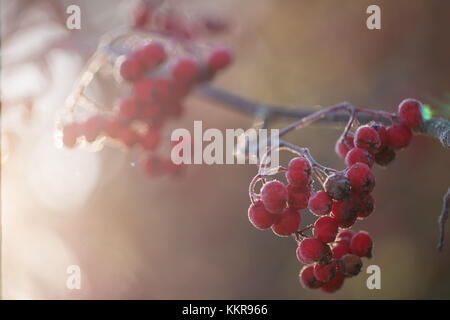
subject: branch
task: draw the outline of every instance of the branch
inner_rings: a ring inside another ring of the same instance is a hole
[[[266,121],[277,118],[300,119],[308,116],[315,112],[310,110],[305,110],[298,108],[279,105],[273,105],[256,102],[234,94],[224,90],[208,86],[205,86],[198,89],[198,92],[203,96],[226,107],[251,116],[257,116],[262,118]],[[421,127],[414,132],[439,139],[442,144],[446,148],[450,148],[450,122],[441,118],[432,118],[425,121]],[[342,112],[329,113],[316,121],[319,123],[328,123],[333,122],[344,123],[348,121],[349,117],[349,113],[346,111]],[[378,121],[384,124],[390,124],[390,120],[384,115],[379,115],[359,113],[356,118],[360,123],[366,123],[373,120]],[[344,102],[330,107],[347,106],[352,106],[348,103]]]
[[[440,236],[439,241],[437,248],[440,252],[442,250],[444,243],[445,223],[448,218],[448,216],[450,209],[450,187],[445,195],[444,194],[443,201],[443,205],[441,213],[438,220]]]

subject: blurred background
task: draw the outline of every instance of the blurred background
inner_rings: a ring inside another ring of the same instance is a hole
[[[395,162],[385,170],[375,167],[377,186],[375,190],[376,211],[366,220],[355,224],[354,230],[367,230],[374,239],[374,258],[365,261],[360,276],[347,280],[341,290],[332,295],[303,289],[298,282],[299,263],[295,255],[296,243],[291,239],[277,237],[270,231],[258,231],[247,222],[248,184],[258,169],[251,165],[191,165],[182,179],[159,178],[149,179],[134,167],[134,155],[115,148],[105,148],[101,151],[56,149],[53,138],[56,120],[85,62],[94,51],[100,35],[130,22],[131,1],[2,1],[1,6],[2,40],[1,103],[2,160],[1,187],[3,297],[10,299],[382,299],[450,299],[450,243],[439,254],[435,249],[438,238],[437,218],[450,180],[450,155],[437,140],[416,135],[410,147],[398,153]],[[233,65],[216,79],[214,85],[258,101],[296,106],[310,110],[345,100],[362,107],[395,111],[400,101],[407,97],[414,97],[430,105],[435,116],[448,117],[450,112],[450,19],[450,2],[439,0],[357,1],[233,0],[166,1],[184,13],[220,15],[229,21],[230,31],[223,40],[233,48],[236,59]],[[190,97],[186,115],[172,126],[192,129],[194,120],[203,120],[203,128],[250,128],[255,120],[215,105],[199,97]],[[308,128],[291,134],[287,140],[301,146],[308,146],[316,159],[330,167],[343,168],[343,161],[334,154],[334,144],[343,127],[332,125]],[[81,30],[66,30],[66,7],[75,3],[81,7]],[[381,290],[367,290],[365,269],[370,263],[381,267]],[[381,30],[367,30],[365,9],[376,2],[381,8]],[[68,265],[79,265],[81,270],[81,290],[69,290],[66,286]],[[273,126],[281,127],[287,123],[278,122]]]

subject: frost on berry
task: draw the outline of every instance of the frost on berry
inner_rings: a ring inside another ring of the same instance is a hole
[[[315,262],[326,263],[330,261],[332,256],[331,250],[328,245],[325,244],[321,241],[317,239],[313,238],[304,238],[299,244],[297,250],[297,257],[300,262],[307,264]]]
[[[332,217],[328,216],[323,216],[316,220],[314,224],[313,234],[315,238],[325,243],[329,243],[334,241],[336,237],[336,235],[338,231],[338,224],[336,220]]]
[[[395,126],[388,127],[387,132],[388,140],[388,144],[392,149],[397,150],[401,149],[407,146],[408,146],[412,139],[412,133],[410,128],[404,125],[393,125]]]
[[[199,69],[198,65],[195,60],[191,59],[180,59],[175,65],[172,71],[172,74],[175,80],[182,83],[190,83],[196,80],[197,76],[198,78]]]
[[[65,147],[71,148],[75,146],[78,137],[80,132],[80,128],[78,124],[76,123],[72,123],[65,125],[63,128],[63,143]]]
[[[81,129],[83,134],[85,137],[86,141],[91,142],[95,141],[100,134],[104,129],[106,122],[106,120],[101,116],[99,115],[88,118],[81,126]]]
[[[386,166],[390,164],[395,158],[396,154],[394,150],[393,149],[389,147],[385,147],[385,148],[375,154],[374,159],[377,164],[381,166]]]
[[[207,60],[207,64],[210,69],[214,72],[224,68],[228,66],[231,63],[232,59],[232,55],[230,51],[228,49],[224,48],[215,48],[210,54]]]
[[[355,133],[355,135],[354,142],[356,147],[368,150],[370,152],[375,152],[380,146],[381,145],[381,141],[379,135],[376,130],[371,127],[367,125],[363,125],[365,126],[360,126]]]
[[[325,182],[324,186],[325,190],[329,196],[333,199],[337,200],[341,200],[345,198],[350,192],[350,183],[346,177],[343,174],[339,173],[329,175]]]
[[[337,155],[343,159],[345,158],[350,149],[354,148],[354,137],[353,133],[349,132],[348,132],[345,140],[342,136],[336,141],[335,147],[335,151]]]
[[[301,221],[301,216],[299,212],[291,208],[285,208],[282,212],[276,215],[276,219],[272,227],[272,231],[277,235],[282,237],[290,235],[297,231],[300,225]]]
[[[417,100],[409,98],[402,101],[398,108],[398,115],[400,123],[406,126],[411,129],[414,129],[419,127],[423,121],[422,112],[422,103]]]
[[[293,209],[297,210],[301,210],[307,208],[309,199],[310,197],[310,189],[308,186],[304,187],[297,187],[290,185],[289,184],[287,188],[288,194],[288,206]]]
[[[285,208],[287,203],[288,197],[288,193],[287,189],[284,184],[276,180],[274,180],[264,184],[261,190],[261,199],[265,207],[269,212],[274,214],[279,213]]]
[[[306,289],[316,289],[318,288],[323,284],[315,278],[314,273],[314,265],[307,265],[309,266],[304,266],[301,270],[299,274],[299,280],[302,286]]]
[[[250,222],[258,229],[262,230],[270,228],[273,224],[276,218],[276,215],[270,213],[265,209],[263,203],[262,205],[262,201],[258,201],[254,203],[256,204],[251,204],[248,210],[248,217]]]
[[[370,236],[367,232],[361,231],[360,231],[353,236],[351,240],[350,247],[350,252],[360,257],[369,257],[369,259],[372,255],[372,246],[373,246],[371,237]]]
[[[349,276],[349,277],[358,275],[362,267],[362,261],[360,257],[354,254],[346,254],[340,258],[343,273],[347,276]]]
[[[324,191],[319,191],[312,195],[309,200],[308,205],[308,209],[314,214],[320,216],[329,214],[331,210],[332,204],[332,200],[330,196]]]
[[[288,170],[286,173],[286,177],[288,181],[291,185],[299,187],[303,187],[311,183],[311,179],[312,179],[311,175],[312,169],[310,164],[308,160],[302,157],[298,157],[291,159],[288,165]]]
[[[365,149],[359,148],[352,148],[347,154],[345,158],[345,163],[347,167],[349,167],[358,162],[361,162],[366,164],[370,167],[372,167],[374,161],[373,157],[371,153]]]
[[[349,230],[343,230],[339,232],[336,237],[336,240],[343,240],[348,242],[349,244],[353,235],[353,231]]]
[[[374,189],[375,185],[375,179],[370,169],[366,164],[362,163],[356,163],[346,170],[345,176],[350,183],[352,190],[358,193],[370,193]]]

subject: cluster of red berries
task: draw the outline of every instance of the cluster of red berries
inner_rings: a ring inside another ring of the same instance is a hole
[[[397,118],[399,123],[386,129],[381,123],[373,122],[359,127],[354,134],[348,132],[346,136],[339,139],[336,145],[336,151],[345,161],[347,169],[331,173],[322,184],[323,190],[314,192],[312,188],[313,176],[313,166],[307,158],[297,157],[290,160],[286,173],[287,186],[278,180],[264,182],[259,195],[255,195],[248,211],[249,220],[258,229],[271,229],[278,236],[294,235],[298,242],[297,255],[298,260],[307,265],[300,271],[300,283],[306,288],[320,288],[326,292],[334,292],[342,286],[345,278],[357,275],[362,267],[361,257],[371,257],[373,243],[368,233],[362,231],[355,234],[348,229],[358,220],[366,219],[374,211],[374,200],[371,194],[375,186],[375,179],[371,169],[374,162],[384,166],[393,160],[395,151],[407,146],[412,138],[411,130],[417,128],[422,122],[421,103],[412,99],[406,99],[400,104]],[[300,210],[307,208],[314,215],[319,217],[314,224],[300,230],[301,218]],[[306,237],[303,232],[312,228],[312,237]]]
[[[138,147],[145,155],[141,162],[142,171],[150,176],[160,175],[165,173],[178,175],[182,167],[174,164],[169,158],[165,158],[155,153],[162,143],[162,131],[168,120],[178,118],[183,114],[183,101],[197,84],[210,80],[221,70],[228,66],[232,60],[231,52],[227,48],[217,47],[210,50],[201,57],[176,57],[170,56],[163,43],[153,40],[127,55],[120,65],[120,77],[132,86],[131,95],[122,98],[115,108],[108,114],[97,114],[81,122],[71,122],[64,125],[62,129],[64,146],[71,148],[83,139],[91,143],[102,137],[117,141],[126,148]]]

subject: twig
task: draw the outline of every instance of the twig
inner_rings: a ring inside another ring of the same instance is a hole
[[[443,198],[443,204],[441,213],[438,220],[439,226],[439,234],[440,232],[439,242],[437,248],[441,252],[444,244],[445,224],[446,220],[448,219],[448,215],[450,210],[450,186]]]

